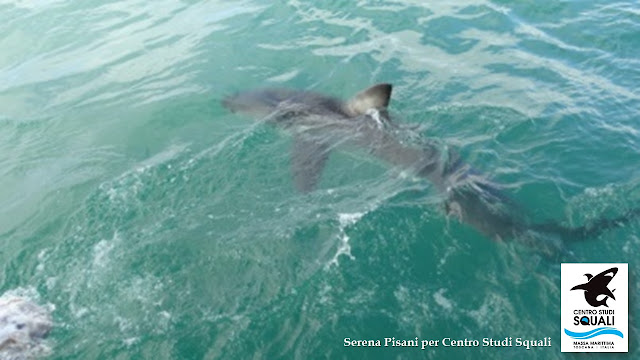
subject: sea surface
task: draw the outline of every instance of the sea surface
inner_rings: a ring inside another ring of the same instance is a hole
[[[629,352],[612,358],[638,359],[640,296],[637,267],[640,250],[640,220],[569,245],[555,258],[540,254],[535,245],[493,240],[445,215],[442,196],[427,182],[388,167],[364,153],[337,151],[331,156],[317,189],[305,195],[295,191],[290,174],[291,137],[279,130],[223,108],[220,102],[228,94],[259,87],[281,87],[311,90],[346,99],[374,83],[391,82],[394,86],[390,109],[398,123],[413,129],[418,136],[458,150],[466,161],[499,184],[537,222],[552,220],[569,226],[585,225],[603,216],[614,217],[640,205],[640,2],[636,1],[416,1],[190,1],[0,0],[0,292],[18,292],[51,309],[54,327],[47,341],[46,359],[573,359],[577,356],[560,352],[560,262],[629,262]],[[550,338],[552,346],[527,350],[520,347],[487,348],[344,347],[344,339],[384,341],[385,337],[400,339]]]

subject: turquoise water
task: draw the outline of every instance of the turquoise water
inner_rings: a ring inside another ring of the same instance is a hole
[[[333,153],[317,190],[304,196],[293,190],[289,166],[290,138],[273,128],[229,112],[219,104],[224,95],[257,87],[271,86],[307,89],[346,98],[377,81],[395,84],[391,107],[399,122],[415,125],[419,134],[459,149],[467,161],[499,182],[538,221],[552,219],[575,226],[640,206],[640,91],[640,4],[632,1],[493,1],[424,2],[420,1],[275,1],[130,1],[0,0],[0,293],[18,288],[37,295],[39,303],[54,305],[55,327],[49,339],[50,359],[188,359],[359,358],[542,359],[575,358],[560,352],[560,261],[630,262],[630,353],[618,357],[637,358],[640,336],[634,319],[640,308],[635,261],[640,250],[640,221],[606,232],[596,239],[567,245],[573,256],[550,260],[519,243],[491,241],[470,227],[444,217],[441,198],[425,183],[406,177],[359,153]],[[355,348],[343,346],[344,338],[358,339],[460,339],[551,338],[552,348]]]

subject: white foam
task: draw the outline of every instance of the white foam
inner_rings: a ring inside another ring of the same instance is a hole
[[[340,224],[340,228],[344,230],[345,227],[351,225],[355,224],[358,221],[365,215],[365,212],[357,212],[355,213],[339,213],[338,215],[338,219]]]
[[[345,232],[347,227],[354,224],[362,218],[367,212],[357,212],[355,213],[338,213],[339,230],[338,239],[339,237],[339,242],[337,250],[335,254],[331,260],[327,264],[327,268],[333,265],[338,265],[338,259],[341,255],[345,255],[351,259],[351,260],[355,260],[355,258],[351,253],[351,247],[349,243],[349,236]]]
[[[383,127],[384,129],[384,123],[381,117],[379,110],[374,108],[373,108],[366,110],[366,116],[367,114],[369,119],[370,118],[374,120],[378,128],[382,129]]]
[[[50,313],[56,308],[52,305],[44,306],[37,305],[33,298],[37,298],[36,290],[22,289],[16,289],[5,292],[0,298],[0,359],[15,360],[29,359],[50,354],[50,348],[44,340],[48,335],[53,325]]]
[[[441,288],[433,295],[435,302],[446,310],[450,310],[453,308],[453,304],[451,300],[447,299],[444,295],[444,294],[447,290],[443,288]]]
[[[591,197],[610,196],[614,193],[614,189],[612,185],[611,184],[607,184],[607,185],[601,188],[597,188],[589,187],[584,190],[584,194],[587,196]]]
[[[111,240],[103,239],[94,245],[93,250],[93,263],[94,267],[105,267],[109,263],[110,259],[110,255],[112,251],[121,241],[121,239],[118,233],[119,232],[115,232]]]

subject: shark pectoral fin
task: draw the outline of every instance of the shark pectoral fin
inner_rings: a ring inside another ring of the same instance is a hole
[[[310,139],[306,139],[301,136],[295,136],[294,141],[291,160],[292,164],[292,173],[295,186],[300,192],[306,193],[312,191],[315,187],[320,178],[321,174],[329,155],[329,147],[325,144]]]
[[[380,83],[364,90],[359,93],[346,103],[346,107],[345,111],[351,116],[356,116],[365,114],[370,109],[385,109],[389,104],[392,89],[392,85],[387,83]]]
[[[605,288],[603,292],[603,295],[606,295],[614,299],[615,301],[615,296],[614,296],[612,291],[611,291],[607,288]]]

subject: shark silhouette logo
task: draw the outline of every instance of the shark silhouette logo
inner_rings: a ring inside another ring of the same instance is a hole
[[[615,300],[613,293],[615,290],[609,290],[608,285],[619,270],[616,266],[600,273],[599,275],[594,276],[588,273],[584,275],[589,279],[586,283],[575,286],[570,290],[584,290],[585,300],[593,307],[603,306],[608,307],[606,302],[609,297]],[[604,299],[598,300],[598,297],[605,295]]]

